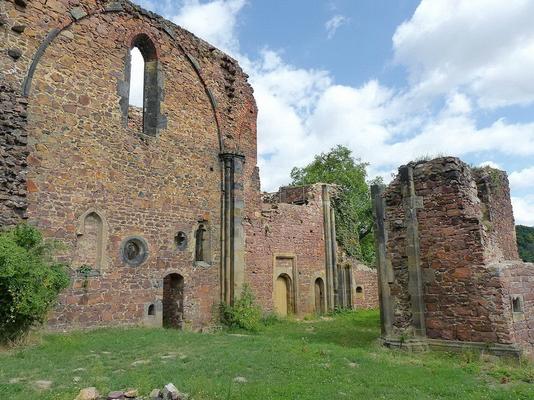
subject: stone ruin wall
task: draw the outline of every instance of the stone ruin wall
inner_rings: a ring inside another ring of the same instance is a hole
[[[471,169],[477,186],[477,195],[480,202],[482,217],[483,230],[482,239],[485,251],[485,261],[517,260],[519,259],[513,213],[508,180],[507,175],[501,171],[487,167]]]
[[[527,347],[534,345],[534,311],[532,307],[534,267],[519,261],[515,239],[514,223],[507,178],[504,172],[486,168],[473,170],[459,159],[447,157],[425,162],[412,163],[407,166],[413,170],[413,184],[415,191],[416,215],[423,311],[426,337],[433,339],[487,343],[516,344],[520,342]],[[391,275],[384,274],[383,280],[388,282],[386,291],[390,291],[392,329],[389,335],[401,335],[414,330],[414,298],[410,291],[409,265],[415,261],[410,258],[410,241],[408,196],[401,172],[384,192],[387,268],[391,268]],[[515,290],[525,298],[522,317],[512,313],[511,296]]]
[[[147,304],[161,302],[164,276],[170,272],[184,276],[186,320],[198,327],[211,322],[213,306],[220,301],[221,161],[220,152],[240,152],[247,161],[241,173],[244,181],[251,181],[255,173],[256,157],[256,107],[247,78],[234,60],[181,28],[126,1],[66,0],[4,1],[0,3],[1,34],[0,57],[0,75],[2,82],[2,130],[6,124],[3,118],[9,118],[9,135],[2,138],[2,180],[0,190],[3,224],[17,223],[16,216],[27,213],[30,221],[48,236],[61,240],[69,247],[63,258],[77,268],[82,260],[95,260],[94,272],[86,279],[74,273],[72,287],[60,296],[60,305],[49,321],[56,328],[140,323],[146,315]],[[127,56],[132,38],[145,32],[156,46],[163,78],[160,135],[154,138],[139,136],[139,127],[124,127],[124,103]],[[149,257],[141,267],[126,267],[120,256],[121,243],[128,236],[142,236],[148,243]],[[194,243],[193,233],[200,220],[209,222],[211,259],[208,265],[196,266],[193,262]],[[96,212],[107,232],[97,243],[83,244],[83,217],[89,212]],[[184,250],[176,250],[174,238],[178,230],[187,233],[189,243]],[[254,197],[254,186],[241,184],[245,199]],[[26,118],[27,103],[27,147],[22,127]],[[80,254],[88,251],[101,254],[97,263],[94,254]],[[38,59],[34,69],[31,62]]]
[[[273,284],[277,274],[277,263],[292,258],[298,271],[296,275],[298,284],[299,298],[297,310],[300,315],[315,313],[315,300],[314,283],[317,278],[322,278],[326,284],[324,214],[322,183],[310,186],[292,187],[282,187],[277,193],[263,194],[262,199],[262,209],[252,218],[246,221],[248,279],[259,298],[269,311],[273,309]],[[376,270],[367,267],[356,260],[342,257],[341,252],[337,265],[351,267],[352,275],[351,291],[352,307],[356,309],[378,308],[378,294]],[[355,292],[357,287],[362,287],[362,293]]]
[[[298,302],[296,309],[299,314],[309,314],[314,312],[314,280],[319,277],[326,281],[325,270],[325,245],[323,217],[323,207],[321,195],[321,185],[313,186],[310,191],[305,193],[305,197],[308,204],[298,205],[280,202],[276,199],[262,204],[262,209],[252,218],[245,222],[247,258],[247,277],[261,304],[269,311],[273,311],[273,304],[274,282],[277,276],[275,270],[279,264],[283,269],[285,264],[292,263],[296,274],[288,274],[296,284]]]
[[[26,173],[28,152],[26,127],[27,121],[27,100],[6,83],[0,83],[0,227],[17,224],[26,218],[27,202]]]

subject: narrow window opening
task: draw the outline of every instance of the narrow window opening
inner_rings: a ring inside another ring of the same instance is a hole
[[[146,34],[140,34],[133,39],[129,56],[129,94],[127,119],[129,128],[134,129],[147,135],[156,136],[160,123],[160,103],[162,95],[161,80],[159,69],[158,56],[156,48],[154,44]]]
[[[130,58],[131,62],[130,73],[130,86],[129,97],[128,120],[128,127],[137,131],[142,132],[143,130],[143,102],[144,96],[145,62],[143,55],[138,47],[133,47],[130,51]]]
[[[512,306],[513,312],[518,313],[522,313],[523,311],[522,302],[520,297],[518,296],[516,296],[512,298]]]
[[[204,224],[200,224],[196,232],[195,237],[196,246],[195,247],[195,261],[200,262],[206,261],[206,228]]]
[[[155,316],[155,306],[156,305],[152,304],[148,307],[148,315],[151,316]]]

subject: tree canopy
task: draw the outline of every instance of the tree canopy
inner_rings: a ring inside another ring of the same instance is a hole
[[[373,224],[371,200],[369,186],[367,179],[367,170],[368,164],[363,162],[359,159],[354,159],[350,150],[343,146],[339,145],[328,152],[317,155],[311,163],[302,168],[293,168],[291,172],[292,185],[307,185],[318,183],[336,184],[339,188],[339,194],[333,202],[336,218],[336,228],[337,240],[340,245],[349,256],[357,258],[369,265],[374,265],[375,253],[372,231]]]
[[[516,228],[516,232],[519,254],[522,259],[527,262],[534,262],[534,227],[530,227],[519,225]]]

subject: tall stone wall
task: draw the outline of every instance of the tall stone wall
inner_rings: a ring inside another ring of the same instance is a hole
[[[2,126],[10,129],[2,139],[2,181],[0,185],[0,212],[3,223],[15,223],[27,206],[28,219],[48,236],[62,241],[67,247],[61,257],[72,266],[73,285],[60,296],[60,304],[50,319],[51,326],[57,328],[140,323],[148,318],[148,309],[161,311],[164,277],[173,272],[184,278],[184,325],[200,326],[211,323],[213,306],[222,299],[221,265],[229,252],[232,256],[227,265],[233,269],[232,278],[245,268],[237,250],[244,238],[238,234],[241,223],[239,215],[244,197],[254,197],[256,188],[243,182],[253,180],[256,162],[256,106],[247,77],[233,59],[178,26],[127,1],[79,0],[0,1],[1,36],[0,56]],[[129,52],[139,34],[149,39],[154,49],[150,56],[157,60],[157,82],[153,83],[161,102],[156,135],[143,134],[140,123],[128,124]],[[197,230],[202,225],[205,231],[203,238],[206,256],[202,261],[195,261]],[[133,249],[137,244],[145,245],[138,266],[125,261],[126,249]],[[244,167],[231,162],[227,187],[223,157],[230,157],[246,158]],[[127,242],[138,237],[140,242]]]
[[[27,119],[27,100],[18,94],[16,90],[11,87],[6,83],[0,83],[0,228],[16,224],[26,219],[27,201],[26,174],[27,170],[28,142],[26,129]]]
[[[375,188],[375,208],[383,314],[383,332],[387,342],[394,343],[400,337],[428,338],[439,341],[481,343],[491,343],[509,346],[512,353],[518,344],[528,347],[534,345],[534,331],[526,333],[526,322],[533,317],[526,301],[520,318],[513,311],[511,305],[511,284],[518,293],[528,298],[529,282],[534,279],[534,268],[518,261],[513,215],[507,178],[504,172],[487,168],[474,170],[457,158],[445,157],[429,161],[412,163],[399,169],[399,174],[381,195]],[[514,325],[517,318],[521,319],[520,328]]]

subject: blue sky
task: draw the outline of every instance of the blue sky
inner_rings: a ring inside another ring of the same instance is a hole
[[[534,0],[389,0],[137,0],[139,4],[170,19],[232,55],[250,76],[259,110],[258,125],[258,147],[263,189],[270,191],[289,182],[289,172],[293,166],[303,166],[317,154],[340,143],[351,148],[355,156],[370,163],[369,176],[381,175],[388,180],[399,165],[419,157],[445,154],[458,156],[472,165],[491,164],[509,172],[516,223],[534,226],[534,25]]]

